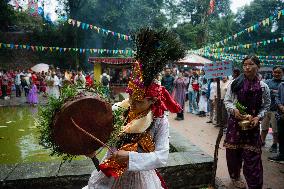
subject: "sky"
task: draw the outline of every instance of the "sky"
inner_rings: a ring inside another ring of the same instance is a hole
[[[237,11],[237,9],[245,5],[250,5],[248,4],[254,0],[231,0],[232,4],[231,5],[231,9],[235,14]]]

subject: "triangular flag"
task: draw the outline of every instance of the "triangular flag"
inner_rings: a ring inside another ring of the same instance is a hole
[[[52,46],[51,48],[50,46],[49,48],[52,53],[53,49]]]
[[[268,26],[270,22],[268,21],[270,21],[268,17],[266,20],[267,25],[268,23]]]
[[[72,24],[72,19],[68,19],[68,23],[71,24]]]
[[[86,24],[86,29],[88,29],[90,25],[88,24]]]
[[[81,22],[79,21],[77,21],[77,27],[80,27]]]
[[[23,47],[25,50],[27,46],[25,45],[23,45]]]
[[[0,43],[0,49],[2,47],[2,43]]]
[[[85,53],[85,49],[81,50],[84,52],[82,53]]]
[[[60,48],[62,51],[62,48],[56,47],[55,49],[58,51]]]
[[[87,24],[83,23],[82,22],[81,26],[83,30],[85,29],[85,25]]]
[[[11,45],[9,44],[7,44],[7,46],[9,49]]]
[[[63,48],[59,48],[59,51],[62,52]]]
[[[18,49],[18,45],[15,45],[15,48]]]
[[[75,20],[72,20],[72,25],[75,26],[76,22]]]
[[[93,29],[93,25],[90,24],[90,29]]]

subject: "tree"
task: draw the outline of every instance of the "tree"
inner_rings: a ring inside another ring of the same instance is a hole
[[[11,23],[14,18],[14,12],[12,6],[7,4],[7,1],[3,0],[0,0],[0,31],[6,31],[8,30],[8,26],[12,24]]]

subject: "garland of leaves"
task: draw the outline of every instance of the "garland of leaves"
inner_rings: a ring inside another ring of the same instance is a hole
[[[39,107],[38,116],[36,119],[35,124],[37,128],[38,128],[40,133],[39,142],[42,145],[47,149],[51,150],[50,156],[63,156],[63,161],[70,160],[71,160],[76,156],[68,154],[65,154],[54,141],[52,134],[52,126],[55,114],[57,113],[67,100],[70,100],[79,94],[78,90],[77,90],[76,86],[70,85],[65,85],[61,90],[61,94],[59,98],[57,100],[56,98],[52,96],[48,96],[48,100],[46,105],[42,106]]]
[[[38,129],[40,134],[39,139],[39,143],[47,149],[51,150],[50,156],[61,156],[64,162],[66,161],[70,161],[77,156],[63,152],[60,148],[55,142],[52,135],[52,126],[54,118],[56,114],[67,101],[71,101],[76,97],[80,95],[84,96],[84,92],[92,92],[95,96],[99,96],[103,99],[107,101],[108,99],[104,98],[104,87],[100,83],[96,83],[90,88],[86,88],[82,90],[80,85],[74,86],[76,85],[65,85],[61,90],[61,96],[57,99],[49,95],[47,104],[39,107],[38,115],[35,121],[35,124]],[[111,146],[115,146],[119,138],[119,134],[121,133],[123,125],[125,124],[125,119],[123,115],[126,110],[122,107],[118,107],[117,109],[113,111],[113,119],[114,117],[113,126],[114,129],[107,143],[107,145]]]

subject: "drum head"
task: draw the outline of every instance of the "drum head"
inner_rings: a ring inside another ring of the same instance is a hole
[[[83,96],[71,101],[66,102],[59,112],[55,116],[53,127],[53,135],[55,142],[60,148],[60,149],[66,153],[74,155],[84,155],[89,154],[102,147],[102,145],[78,129],[72,122],[71,117],[75,122],[76,124],[86,131],[100,140],[105,144],[109,138],[111,133],[113,130],[113,122],[112,109],[110,104],[97,97],[91,96]]]

